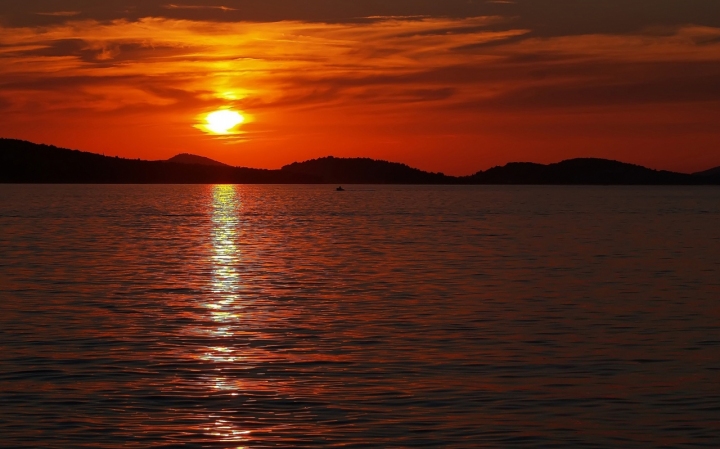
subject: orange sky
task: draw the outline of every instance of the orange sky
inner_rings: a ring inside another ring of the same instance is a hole
[[[619,32],[597,30],[539,33],[532,22],[503,15],[424,15],[420,17],[373,17],[341,21],[296,18],[216,20],[206,11],[226,14],[239,8],[214,9],[208,3],[167,6],[147,16],[94,17],[59,1],[53,9],[0,15],[0,73],[0,135],[112,155],[148,159],[165,159],[182,152],[195,153],[235,165],[269,168],[324,155],[373,157],[405,163],[427,170],[463,175],[511,161],[553,162],[572,157],[605,157],[670,170],[695,171],[720,165],[720,26],[697,23],[657,26],[649,21]],[[220,108],[240,110],[247,118],[234,135],[217,136],[198,127],[205,114]],[[17,18],[35,16],[37,23]]]

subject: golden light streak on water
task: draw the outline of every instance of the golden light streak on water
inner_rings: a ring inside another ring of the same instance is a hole
[[[211,321],[218,324],[208,332],[218,341],[227,340],[235,336],[234,330],[239,324],[238,310],[243,308],[240,295],[242,288],[240,275],[237,268],[242,261],[241,254],[237,244],[238,236],[239,214],[241,207],[240,197],[234,185],[217,185],[212,187],[212,226],[210,230],[213,251],[210,260],[212,268],[211,297],[213,301],[205,304],[210,316]],[[207,347],[200,359],[211,362],[218,365],[216,376],[204,379],[205,387],[211,392],[218,392],[232,396],[238,396],[239,383],[222,374],[222,366],[232,365],[242,358],[229,343]],[[251,432],[237,427],[235,423],[223,420],[217,420],[214,426],[204,429],[207,435],[220,441],[236,444],[246,442]]]

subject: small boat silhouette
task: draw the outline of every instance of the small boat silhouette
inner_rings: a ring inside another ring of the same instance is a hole
[[[342,186],[338,186],[340,187],[337,187],[336,191],[341,192],[341,191],[345,191],[345,190]]]

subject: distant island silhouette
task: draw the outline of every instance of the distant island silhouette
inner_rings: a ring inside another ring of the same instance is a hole
[[[511,163],[466,176],[455,177],[439,173],[426,172],[403,164],[365,158],[337,158],[331,156],[287,165],[278,170],[269,170],[230,166],[205,157],[189,154],[180,154],[166,161],[151,161],[113,157],[44,145],[13,139],[0,139],[0,183],[153,184],[353,184],[435,184],[458,185],[496,184],[535,185],[720,185],[720,167],[693,174],[687,174],[655,170],[636,165],[611,160],[591,158],[579,158],[546,165],[534,163]]]
[[[186,153],[182,153],[175,156],[167,160],[167,162],[202,165],[215,166],[231,167],[231,166],[214,160],[206,157]]]

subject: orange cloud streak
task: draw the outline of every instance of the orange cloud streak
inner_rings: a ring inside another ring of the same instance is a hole
[[[720,164],[720,156],[707,148],[720,144],[717,115],[720,103],[720,29],[689,26],[675,30],[622,36],[592,35],[545,38],[532,37],[530,30],[513,29],[500,17],[447,19],[419,18],[377,18],[350,24],[268,23],[216,23],[150,18],[134,21],[80,21],[40,28],[0,28],[0,107],[7,118],[0,126],[0,134],[131,157],[164,158],[180,152],[194,152],[239,165],[270,167],[321,155],[369,156],[406,162],[427,169],[463,174],[511,160],[553,161],[574,156],[611,157],[670,169],[691,170]],[[238,109],[254,117],[235,138],[209,136],[195,128],[197,117],[221,107]]]

